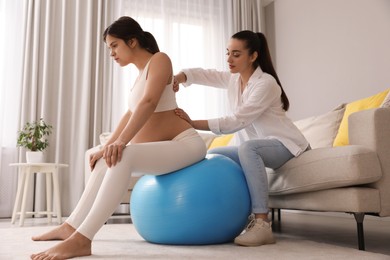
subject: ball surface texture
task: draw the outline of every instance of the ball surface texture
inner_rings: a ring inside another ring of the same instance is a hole
[[[228,157],[213,154],[215,155],[207,155],[204,160],[174,172],[160,176],[144,175],[139,179],[132,192],[130,205],[131,217],[134,225],[139,234],[147,241],[160,244],[194,245],[215,244],[230,242],[241,233],[245,226],[250,212],[250,198],[244,174],[240,166]]]

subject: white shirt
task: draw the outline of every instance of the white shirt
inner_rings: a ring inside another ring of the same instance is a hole
[[[270,74],[264,73],[259,66],[254,72],[250,78],[247,85],[242,94],[240,87],[240,78],[238,73],[223,72],[209,69],[209,70],[198,68],[182,70],[188,78],[184,86],[188,86],[192,84],[197,84],[211,86],[228,90],[228,97],[231,114],[227,116],[208,120],[208,124],[211,131],[216,134],[228,134],[236,132],[239,143],[249,140],[256,139],[277,139],[296,157],[308,148],[308,142],[300,131],[286,115],[281,99],[281,89],[274,78]]]

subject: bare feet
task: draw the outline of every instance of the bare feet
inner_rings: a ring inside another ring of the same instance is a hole
[[[75,229],[67,223],[65,221],[64,223],[48,232],[38,236],[34,236],[33,235],[32,240],[37,241],[59,240],[64,240],[70,237],[75,231]]]
[[[31,255],[31,259],[35,260],[44,259],[58,260],[67,259],[80,256],[87,256],[91,255],[91,240],[81,234],[82,233],[75,232],[71,236],[64,241],[53,247],[43,252],[36,254]]]

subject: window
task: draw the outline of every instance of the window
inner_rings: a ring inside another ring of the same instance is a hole
[[[22,74],[22,51],[23,47],[22,43],[22,33],[14,33],[23,31],[23,21],[21,12],[23,3],[20,1],[0,1],[0,32],[6,38],[0,42],[0,49],[3,50],[0,54],[0,122],[1,126],[8,126],[0,128],[0,147],[16,147],[16,138],[19,110],[19,100],[21,88]]]
[[[194,67],[211,68],[222,70],[226,69],[225,50],[228,38],[230,34],[226,28],[228,23],[225,10],[226,0],[209,1],[205,0],[197,1],[175,0],[146,0],[138,1],[124,0],[121,9],[121,15],[128,15],[138,21],[144,30],[152,33],[158,42],[160,50],[168,54],[172,60],[174,73],[178,73],[181,69]],[[183,108],[193,119],[204,119],[216,117],[226,114],[226,94],[223,90],[207,87],[194,85],[184,90],[182,86],[177,94],[177,100],[179,107]],[[117,91],[122,93],[120,102],[122,111],[126,111],[128,91],[139,73],[135,67],[127,68],[115,68],[114,77],[120,87]]]
[[[0,77],[0,171],[0,217],[7,217],[11,216],[12,208],[14,197],[12,191],[16,190],[17,173],[16,169],[10,169],[9,164],[17,161],[17,154],[18,150],[16,146],[17,131],[19,117],[20,97],[22,79],[23,55],[23,44],[22,37],[23,33],[14,33],[23,31],[24,18],[22,13],[23,9],[23,1],[19,0],[13,1],[0,1],[0,31],[3,39],[0,43]]]

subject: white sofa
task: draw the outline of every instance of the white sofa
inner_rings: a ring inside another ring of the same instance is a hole
[[[291,160],[277,170],[268,169],[269,178],[270,196],[269,205],[271,209],[278,209],[280,217],[280,209],[338,212],[352,213],[356,218],[358,233],[358,246],[360,250],[364,250],[363,222],[365,214],[375,215],[381,217],[390,216],[390,108],[381,108],[365,110],[354,113],[349,117],[349,140],[350,144],[345,146],[333,147],[333,142],[345,110],[343,105],[321,116],[309,118],[295,122],[309,141],[313,149]],[[134,177],[129,185],[129,193],[124,196],[123,203],[129,203],[132,188],[138,179]],[[94,148],[86,152],[86,164],[85,175],[86,181],[90,173],[88,163],[88,157],[90,152],[98,148]],[[210,144],[217,136],[202,134],[206,143]]]
[[[379,108],[366,110],[354,113],[349,116],[349,146],[315,148],[288,162],[277,170],[269,172],[270,199],[269,206],[273,209],[287,209],[352,213],[355,217],[357,223],[358,237],[358,246],[361,251],[365,249],[364,243],[363,222],[365,214],[375,215],[381,217],[390,217],[390,108]]]

